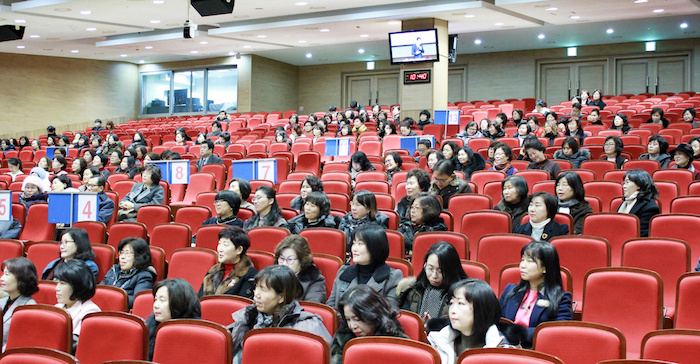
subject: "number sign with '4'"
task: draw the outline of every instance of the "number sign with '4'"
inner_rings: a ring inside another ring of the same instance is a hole
[[[49,205],[48,218],[48,223],[56,223],[71,224],[75,222],[86,221],[98,221],[99,213],[99,198],[97,193],[91,192],[50,192],[48,201]]]

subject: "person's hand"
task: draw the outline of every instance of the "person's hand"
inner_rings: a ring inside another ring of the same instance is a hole
[[[424,327],[424,331],[428,331],[427,323],[431,318],[431,317],[427,311],[426,311],[423,316]]]

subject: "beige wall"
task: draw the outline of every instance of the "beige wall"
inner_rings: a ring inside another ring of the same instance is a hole
[[[78,130],[92,125],[95,118],[123,122],[136,117],[138,93],[138,66],[129,63],[101,61],[69,58],[35,56],[12,54],[0,54],[0,85],[3,85],[3,95],[0,102],[0,123],[2,130],[0,137],[4,138],[24,136],[35,137],[44,134],[47,125],[54,125],[59,133],[68,130]]]
[[[299,67],[262,57],[254,56],[252,64],[252,83],[250,88],[252,96],[251,107],[244,111],[277,111],[296,110],[299,105],[298,94],[299,86],[298,82],[299,76],[298,71]],[[241,88],[239,84],[239,93]]]

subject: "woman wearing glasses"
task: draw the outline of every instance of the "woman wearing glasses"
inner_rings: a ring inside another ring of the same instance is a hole
[[[219,241],[217,249],[218,261],[206,274],[198,294],[201,297],[205,295],[213,295],[226,294],[252,298],[254,286],[253,279],[257,271],[249,257],[245,254],[250,245],[250,241],[246,232],[239,227],[231,226],[220,231],[218,235]]]
[[[119,256],[118,264],[113,265],[106,275],[101,284],[108,285],[121,288],[125,290],[128,296],[130,309],[133,305],[134,295],[139,292],[145,290],[151,290],[157,274],[154,267],[151,266],[151,256],[148,243],[144,239],[131,237],[123,239],[118,246]]]
[[[303,292],[298,298],[299,300],[326,304],[326,281],[320,270],[315,266],[312,254],[306,238],[299,235],[290,235],[281,241],[276,248],[275,255],[275,259],[278,265],[284,265],[290,268],[297,276],[303,288]]]

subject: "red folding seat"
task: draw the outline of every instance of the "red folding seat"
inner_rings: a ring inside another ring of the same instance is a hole
[[[202,319],[214,322],[225,326],[231,324],[232,322],[231,314],[254,303],[252,300],[244,297],[232,295],[208,295],[200,298]]]
[[[438,353],[432,346],[415,340],[392,337],[387,337],[374,336],[353,339],[346,344],[343,356],[343,364],[361,364],[381,362],[387,364],[412,363],[439,364],[441,360]]]
[[[584,219],[582,234],[604,238],[609,242],[611,250],[610,249],[611,264],[613,267],[621,265],[622,247],[625,241],[640,237],[640,227],[639,218],[635,215],[631,214],[613,213],[594,213],[587,215]]]
[[[77,222],[73,224],[73,227],[82,229],[86,231],[88,235],[90,242],[94,244],[106,244],[106,235],[107,227],[104,223],[97,221],[83,221],[81,222]]]
[[[173,252],[181,248],[186,248],[191,246],[192,234],[189,225],[178,223],[172,223],[157,224],[150,235],[150,245],[159,247],[164,250],[166,259],[170,261]]]
[[[132,237],[138,237],[148,241],[147,232],[147,228],[145,224],[137,222],[119,222],[111,226],[108,231],[108,236],[107,243],[117,250],[119,242],[125,238]]]
[[[488,234],[501,233],[512,233],[512,227],[511,216],[507,213],[501,211],[489,210],[482,210],[465,213],[461,220],[461,227],[455,228],[455,232],[460,231],[467,237],[469,245],[468,251],[472,254],[477,252],[479,240],[484,236]],[[474,258],[473,254],[471,257]]]
[[[262,329],[251,330],[245,335],[242,352],[242,364],[257,364],[278,362],[280,358],[284,358],[285,364],[324,364],[329,362],[330,358],[330,346],[322,337],[303,331],[286,328],[264,328]],[[290,353],[303,353],[303,355],[290,355]],[[229,347],[232,347],[229,341]]]
[[[424,263],[424,257],[430,248],[438,242],[447,242],[454,246],[459,255],[460,259],[469,259],[470,256],[469,245],[467,238],[464,234],[446,231],[434,231],[430,232],[424,232],[416,234],[414,238],[412,263],[414,272],[419,272],[422,270]]]
[[[96,281],[97,283],[102,282],[106,274],[111,268],[115,263],[116,253],[116,249],[109,245],[102,243],[92,243],[91,245],[93,250],[95,254],[95,258],[94,260],[98,267],[98,273]]]
[[[659,237],[679,239],[685,242],[690,246],[691,255],[690,260],[692,265],[700,260],[700,239],[695,235],[700,227],[700,216],[689,214],[673,213],[654,216],[650,221],[649,226],[649,237]]]
[[[533,350],[556,356],[568,364],[595,364],[605,360],[625,358],[626,354],[625,339],[622,333],[616,328],[596,323],[573,321],[550,321],[539,324],[535,330],[533,337]]]
[[[414,276],[413,268],[410,262],[405,259],[389,257],[386,261],[386,264],[390,266],[391,268],[396,269],[402,272],[404,278]]]
[[[217,263],[217,253],[209,249],[199,248],[182,248],[176,250],[172,255],[169,266],[167,278],[182,278],[189,282],[197,292],[200,288],[204,278],[209,269]]]
[[[56,232],[56,225],[52,223],[48,223],[48,203],[36,203],[31,205],[27,212],[26,223],[23,228],[18,240],[27,241],[38,241],[53,240]]]
[[[313,259],[314,263],[321,272],[327,282],[326,287],[326,297],[330,296],[332,289],[332,283],[328,285],[328,282],[334,282],[337,275],[338,270],[344,265],[345,260],[332,255],[324,254],[317,253],[313,255]]]
[[[462,221],[462,218],[466,213],[481,210],[491,210],[493,206],[493,202],[490,196],[481,194],[469,193],[461,194],[454,195],[449,199],[448,210],[453,216],[456,221]],[[457,225],[454,229],[454,231],[460,233],[464,231],[464,226]]]
[[[58,350],[65,352],[71,352],[73,338],[72,333],[73,330],[71,316],[66,310],[51,305],[41,304],[18,306],[13,312],[11,324],[7,335],[6,350],[23,347],[39,347]]]
[[[100,307],[103,312],[128,312],[129,308],[129,300],[126,291],[121,288],[107,285],[98,284],[96,287],[96,294],[90,299]]]
[[[231,333],[221,325],[203,320],[191,319],[180,319],[163,322],[159,325],[156,336],[153,357],[153,362],[164,363],[188,363],[211,364],[231,363],[233,358]]]
[[[484,236],[479,240],[477,252],[477,261],[485,264],[491,272],[500,272],[505,265],[517,262],[521,259],[521,249],[530,242],[533,241],[532,237],[519,234],[489,234]],[[498,278],[491,277],[490,282],[492,288],[496,291],[498,290]]]
[[[654,172],[652,175],[654,181],[673,181],[677,183],[680,189],[680,196],[688,195],[689,186],[694,180],[693,173],[686,169],[665,169]]]
[[[506,178],[506,174],[504,172],[496,171],[475,171],[471,176],[470,181],[475,182],[477,186],[478,191],[484,191],[484,187],[486,183],[494,181],[500,181]],[[471,145],[471,139],[470,142]]]
[[[329,228],[308,228],[303,230],[298,234],[307,239],[312,253],[319,253],[332,255],[344,259],[345,257],[347,240],[345,232],[337,229]]]
[[[250,259],[254,266],[258,271],[268,266],[277,264],[274,253],[264,251],[254,250],[249,250],[245,253]]]
[[[641,357],[644,359],[657,360],[682,364],[692,364],[700,354],[700,331],[694,330],[657,330],[646,334],[642,342],[642,353]]]
[[[189,225],[193,232],[197,231],[204,221],[212,216],[212,211],[209,207],[198,205],[193,206],[188,206],[179,208],[176,213],[174,222],[179,223],[183,223]]]
[[[467,260],[465,259],[461,259],[461,264],[462,268],[465,272],[471,278],[476,278],[484,281],[489,283],[490,277],[490,273],[488,267],[484,264],[479,262]]]
[[[177,206],[185,206],[194,205],[196,198],[199,193],[213,191],[215,190],[215,178],[214,174],[206,172],[198,172],[190,175],[190,181],[186,189],[185,194],[181,201],[171,202],[170,205]]]
[[[0,262],[3,262],[8,259],[24,256],[24,245],[21,241],[13,239],[0,239]]]
[[[20,347],[6,350],[0,360],[0,364],[79,364],[79,362],[75,356],[59,350],[37,347]]]

